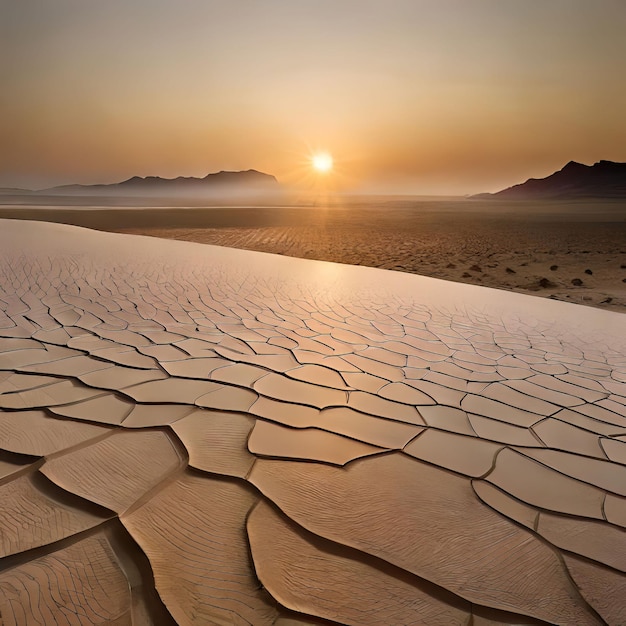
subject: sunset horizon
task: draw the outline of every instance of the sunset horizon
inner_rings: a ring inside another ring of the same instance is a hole
[[[601,160],[626,161],[626,87],[619,77],[626,46],[622,33],[626,4],[608,0],[599,5],[578,0],[543,3],[479,1],[331,2],[327,0],[288,5],[282,2],[224,4],[220,2],[113,2],[97,5],[68,0],[52,3],[27,0],[0,6],[3,91],[0,124],[0,187],[43,188],[66,184],[93,184],[120,181],[133,176],[203,176],[210,172],[254,169],[272,174],[290,188],[305,190],[310,184],[312,154],[330,153],[335,165],[327,177],[338,191],[349,193],[461,195],[492,191],[555,171],[571,160],[590,164]]]
[[[353,189],[347,189],[334,186],[332,179],[334,166],[332,156],[326,153],[319,153],[310,157],[312,173],[308,173],[308,183],[302,182],[295,185],[286,184],[270,172],[263,172],[253,167],[242,170],[230,170],[222,169],[197,176],[191,176],[184,173],[168,177],[151,174],[144,176],[133,175],[121,180],[116,180],[76,183],[64,183],[50,187],[36,189],[0,187],[0,192],[13,190],[37,193],[55,190],[61,192],[66,188],[79,187],[88,191],[107,188],[112,189],[139,179],[148,182],[160,181],[170,183],[207,180],[225,174],[243,175],[251,173],[259,174],[275,180],[277,186],[273,193],[292,199],[314,197],[320,192],[320,187],[338,197],[374,197],[439,198],[464,198],[496,194],[512,187],[519,187],[530,181],[546,179],[574,164],[590,168],[606,163],[626,166],[626,163],[617,163],[603,159],[593,163],[581,163],[571,160],[553,172],[544,172],[523,180],[518,179],[510,182],[503,187],[477,193],[463,193],[451,194],[439,193],[423,194],[404,191]],[[198,199],[202,198],[202,191],[198,190]],[[272,190],[265,192],[271,196]]]

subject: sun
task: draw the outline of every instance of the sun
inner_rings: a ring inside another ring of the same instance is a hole
[[[315,170],[320,173],[327,173],[331,171],[333,166],[333,159],[331,155],[327,153],[318,153],[312,156],[312,165]]]

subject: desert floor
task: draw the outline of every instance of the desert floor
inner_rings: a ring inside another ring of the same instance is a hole
[[[626,315],[403,273],[185,242],[107,233],[39,222],[0,220],[0,615],[3,626],[30,624],[252,624],[262,626],[421,624],[454,626],[508,624],[623,625],[626,589]]]
[[[507,202],[456,200],[437,201],[382,198],[378,200],[347,199],[331,202],[320,200],[314,206],[252,207],[194,207],[176,206],[111,208],[91,206],[82,211],[78,205],[88,199],[72,198],[73,207],[0,207],[0,217],[19,217],[57,221],[117,232],[138,234],[275,253],[284,255],[395,270],[454,281],[498,288],[618,311],[626,311],[626,203],[593,201],[559,202]],[[60,199],[48,198],[36,202],[58,203]]]
[[[626,569],[626,318],[623,314],[404,273],[155,238],[114,234],[42,222],[0,220],[0,613],[2,626],[97,624],[135,625],[248,624],[271,626],[534,624],[623,625]]]

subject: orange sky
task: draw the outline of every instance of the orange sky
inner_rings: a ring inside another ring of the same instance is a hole
[[[256,169],[273,174],[286,184],[306,187],[312,177],[307,159],[312,150],[325,149],[334,155],[333,186],[348,191],[455,194],[495,190],[531,177],[545,176],[572,159],[587,163],[603,159],[626,161],[626,2],[620,0],[216,0],[23,0],[0,2],[0,186],[44,187],[52,184],[114,182],[136,175],[199,176],[223,169]]]

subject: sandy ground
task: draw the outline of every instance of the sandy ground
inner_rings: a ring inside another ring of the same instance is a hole
[[[0,219],[0,620],[4,626],[31,624],[252,624],[262,626],[362,624],[572,624],[588,626],[623,624],[626,575],[626,315],[410,274],[147,237],[127,236],[40,222]]]
[[[53,208],[0,209],[0,216],[59,221],[119,232],[147,235],[275,253],[291,256],[382,268],[503,289],[618,311],[626,311],[626,203],[588,202],[561,203],[470,201],[381,201],[366,203],[356,201],[305,207],[211,208],[168,207],[136,209],[91,208],[87,211]]]

